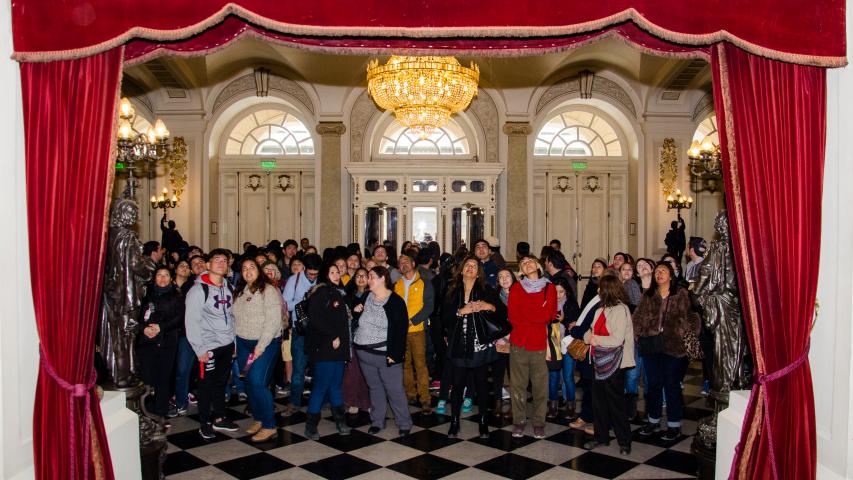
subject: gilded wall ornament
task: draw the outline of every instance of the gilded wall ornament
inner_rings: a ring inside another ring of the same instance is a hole
[[[184,137],[178,136],[173,138],[172,142],[173,146],[172,152],[168,158],[169,182],[172,190],[179,203],[186,186],[187,180],[187,169],[188,165],[187,152],[187,146]]]
[[[676,144],[673,138],[665,138],[661,149],[659,170],[660,174],[660,182],[664,197],[668,196],[676,190],[678,174],[677,168],[678,162],[678,156]]]

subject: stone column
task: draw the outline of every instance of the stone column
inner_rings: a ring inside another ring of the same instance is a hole
[[[529,122],[507,122],[503,128],[503,132],[508,136],[507,173],[506,218],[506,245],[503,250],[506,258],[514,258],[516,243],[522,241],[530,241],[528,230],[528,167],[527,136],[533,132]]]
[[[310,239],[320,249],[337,246],[342,243],[341,178],[341,137],[347,129],[342,122],[320,122],[316,127],[316,131],[321,137],[321,158],[319,175],[321,184],[319,231],[319,239]]]

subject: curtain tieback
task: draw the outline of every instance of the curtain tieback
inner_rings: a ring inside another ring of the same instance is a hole
[[[77,450],[77,443],[75,423],[76,410],[75,405],[75,399],[83,398],[84,403],[85,419],[83,426],[84,437],[83,442],[83,479],[88,478],[91,413],[90,409],[91,403],[91,397],[90,393],[96,382],[97,376],[93,367],[91,370],[89,382],[85,384],[72,384],[61,378],[48,360],[46,355],[40,344],[40,362],[46,373],[64,390],[69,394],[68,400],[69,416],[69,441],[67,450],[69,461],[69,479],[75,478],[76,466],[75,454]]]
[[[757,378],[757,384],[763,386],[784,376],[790,373],[803,364],[808,357],[810,349],[810,339],[808,339],[802,354],[794,361],[785,367],[769,374],[759,374]],[[763,399],[763,420],[767,430],[767,435],[769,450],[769,455],[771,468],[774,479],[779,479],[775,457],[775,451],[768,408],[769,402],[766,390]],[[741,448],[741,442],[736,445],[733,465],[730,474],[731,479],[736,469],[736,464]],[[753,394],[757,390],[753,389]]]

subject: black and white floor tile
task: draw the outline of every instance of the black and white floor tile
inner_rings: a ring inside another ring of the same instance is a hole
[[[244,413],[245,404],[233,398],[227,414],[242,427],[239,432],[218,432],[211,442],[199,437],[197,415],[174,418],[168,437],[168,454],[164,469],[168,479],[208,480],[223,479],[462,479],[650,479],[695,478],[697,463],[689,449],[698,420],[711,413],[701,395],[701,370],[690,368],[684,383],[685,414],[682,437],[672,442],[643,438],[635,433],[631,456],[620,456],[617,443],[587,451],[582,445],[592,437],[568,427],[566,422],[547,422],[545,439],[535,440],[529,426],[522,439],[511,438],[511,425],[493,420],[489,439],[478,439],[477,410],[465,417],[457,440],[446,437],[449,417],[435,414],[424,415],[412,407],[414,426],[409,436],[400,438],[392,420],[388,420],[388,427],[376,435],[368,435],[369,417],[362,412],[350,422],[354,428],[350,436],[339,436],[327,409],[319,426],[320,440],[316,442],[304,438],[304,412],[286,418],[277,413],[279,427],[277,440],[261,444],[252,444],[244,430],[253,422]],[[277,410],[282,410],[287,398],[277,398]],[[634,423],[631,428],[638,429],[641,423]]]

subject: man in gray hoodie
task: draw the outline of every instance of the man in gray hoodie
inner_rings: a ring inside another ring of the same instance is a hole
[[[234,348],[235,334],[234,317],[232,311],[233,293],[225,278],[228,271],[228,252],[222,249],[215,249],[210,253],[207,265],[207,272],[202,274],[187,294],[185,316],[186,337],[199,361],[200,375],[198,390],[198,407],[201,426],[199,432],[204,440],[211,440],[215,438],[214,430],[237,431],[238,426],[225,417],[225,406],[224,389],[230,372]]]

